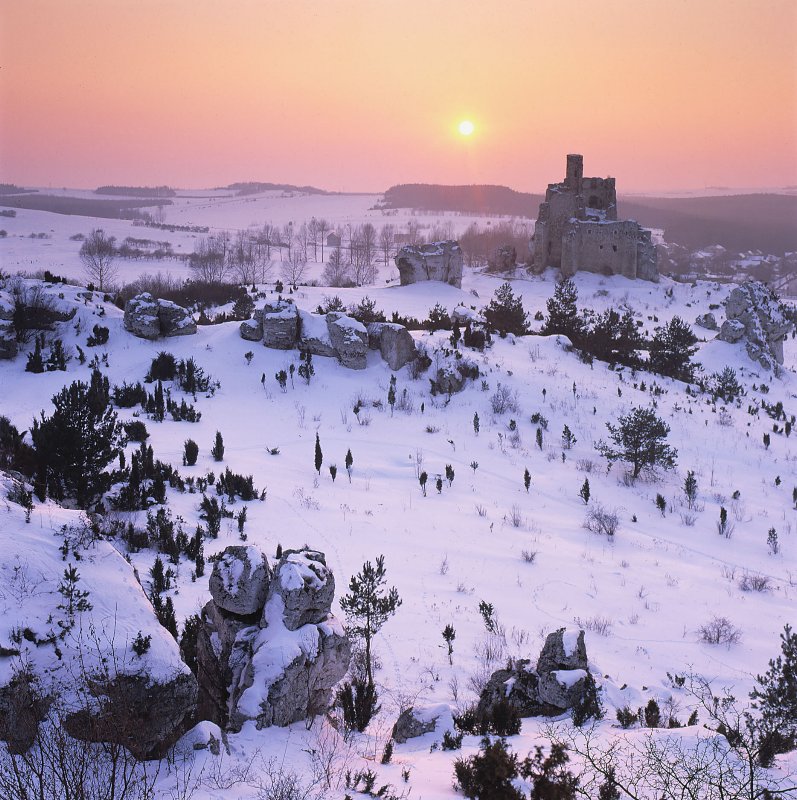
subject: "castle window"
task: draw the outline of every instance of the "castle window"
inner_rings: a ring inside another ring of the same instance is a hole
[[[617,252],[618,248],[617,249],[617,245],[613,245],[612,248],[613,246],[613,251],[616,252]]]

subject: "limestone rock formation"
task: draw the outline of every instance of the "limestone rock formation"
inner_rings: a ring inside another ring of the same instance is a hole
[[[229,590],[222,595],[212,587],[212,598],[203,609],[197,641],[197,660],[200,691],[198,715],[230,730],[239,730],[246,720],[254,720],[258,727],[287,725],[326,710],[331,700],[333,687],[346,674],[351,654],[350,644],[341,624],[330,612],[334,591],[334,576],[326,565],[323,553],[310,550],[286,551],[271,574],[265,557],[254,548],[230,546],[222,554],[220,572],[235,580],[235,599],[246,597],[248,602],[239,604],[240,612],[230,611]],[[217,598],[222,599],[227,608],[220,606]]]
[[[34,675],[22,671],[12,677],[8,684],[0,687],[0,741],[5,741],[11,754],[20,754],[26,752],[33,744],[40,724],[47,714],[50,702],[44,695]]]
[[[563,628],[549,634],[538,659],[536,669],[532,669],[530,660],[519,660],[511,668],[494,672],[481,694],[477,710],[481,718],[489,718],[498,702],[505,701],[518,712],[519,716],[556,715],[576,704],[585,691],[588,673],[587,655],[584,640],[584,631],[568,630]]]
[[[698,326],[710,330],[715,331],[719,330],[715,316],[712,312],[708,312],[697,316],[695,323]]]
[[[266,303],[254,312],[254,319],[262,324],[263,334],[263,342],[266,347],[286,350],[294,348],[297,342],[299,321],[297,308],[293,303],[286,300],[279,300],[275,302]]]
[[[468,358],[457,358],[445,355],[435,360],[437,365],[433,375],[430,379],[432,395],[443,394],[451,395],[463,390],[468,379],[476,379],[480,375],[478,366]]]
[[[145,292],[128,300],[125,306],[124,317],[124,326],[126,330],[141,338],[153,340],[163,336],[169,337],[173,336],[194,334],[197,330],[196,325],[190,313],[182,307],[170,301],[160,299],[155,300],[150,293]]]
[[[0,359],[13,359],[17,354],[18,348],[15,331],[12,323],[14,312],[14,302],[10,294],[4,291],[0,291]]]
[[[394,259],[400,275],[400,282],[402,286],[425,281],[442,281],[458,288],[462,286],[463,262],[462,252],[458,242],[449,240],[419,245],[409,245],[402,247]]]
[[[331,339],[325,316],[313,314],[307,311],[299,310],[299,340],[298,345],[299,349],[317,356],[335,357],[337,353]]]
[[[454,726],[450,707],[446,703],[433,706],[425,707],[410,707],[401,712],[392,730],[391,738],[398,744],[402,744],[411,738],[415,738],[434,731],[440,723],[450,730]]]
[[[393,371],[397,371],[416,358],[416,349],[414,339],[408,330],[402,324],[377,322],[367,325],[369,345],[372,349],[379,349],[383,359]]]
[[[240,335],[242,339],[250,341],[262,341],[264,332],[263,329],[262,322],[255,318],[253,318],[242,321],[239,327]]]
[[[326,315],[326,322],[330,339],[340,362],[344,366],[351,369],[365,369],[367,365],[368,335],[366,327],[356,319],[337,312],[331,312]]]
[[[215,562],[209,582],[210,593],[216,605],[223,610],[239,616],[247,616],[258,613],[264,607],[271,579],[270,567],[265,555],[254,546],[228,546],[219,559]]]
[[[777,371],[784,361],[783,342],[794,326],[787,314],[785,306],[780,302],[774,292],[764,284],[758,281],[747,281],[740,286],[733,289],[725,303],[726,320],[721,327],[718,339],[733,343],[744,339],[748,356],[766,369]]]

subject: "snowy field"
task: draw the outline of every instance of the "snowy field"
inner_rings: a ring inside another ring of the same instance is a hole
[[[797,414],[797,344],[786,341],[784,373],[777,379],[749,360],[742,346],[718,342],[712,333],[696,327],[705,374],[732,366],[748,392],[737,404],[712,404],[706,395],[689,396],[679,381],[583,363],[556,337],[499,338],[483,353],[471,353],[482,375],[451,398],[430,396],[428,379],[412,380],[406,367],[397,373],[397,395],[406,394],[408,410],[391,412],[386,402],[391,372],[374,350],[365,371],[347,371],[333,359],[315,357],[315,377],[281,390],[273,376],[299,357],[240,339],[237,322],[199,328],[197,335],[148,343],[124,331],[121,311],[98,298],[84,301],[67,285],[64,301],[78,303],[78,317],[58,328],[66,346],[74,350],[97,321],[111,329],[109,343],[88,353],[107,354],[110,385],[142,380],[154,356],[162,349],[196,362],[222,384],[214,396],[197,399],[200,423],[144,420],[157,458],[175,465],[184,477],[228,467],[253,479],[267,498],[247,504],[246,542],[273,556],[276,548],[307,545],[324,552],[337,582],[335,605],[362,563],[384,553],[389,585],[395,585],[404,603],[376,638],[381,711],[366,733],[336,744],[340,773],[325,797],[344,798],[343,769],[372,768],[399,793],[424,800],[453,797],[453,760],[478,751],[479,738],[466,735],[461,752],[429,751],[443,729],[396,746],[391,764],[378,763],[400,708],[445,703],[456,709],[477,698],[472,687],[511,657],[536,659],[547,634],[563,626],[585,628],[587,652],[607,710],[600,735],[616,734],[615,710],[626,705],[636,709],[653,697],[685,721],[694,705],[666,676],[694,671],[743,700],[779,649],[779,633],[794,620],[797,597],[797,524],[791,490],[797,485],[797,452],[793,439],[772,433],[769,449],[761,441],[773,420],[747,411],[762,398]],[[377,195],[277,197],[186,198],[165,209],[165,222],[232,230],[323,216],[333,223],[406,224],[411,215],[372,211]],[[1,220],[9,236],[0,243],[0,263],[6,272],[45,270],[80,279],[79,242],[68,237],[100,226],[112,235],[170,239],[177,252],[191,252],[195,235],[135,227],[130,223],[19,210],[17,218]],[[0,585],[11,586],[14,567],[23,562],[42,576],[40,605],[20,603],[11,591],[0,591],[0,644],[14,626],[31,623],[50,601],[63,566],[53,534],[73,512],[37,504],[28,527],[18,506],[0,505]],[[726,299],[731,286],[645,282],[583,274],[576,277],[580,308],[630,308],[648,333],[677,314],[689,322]],[[318,767],[315,756],[332,734],[319,721],[257,731],[252,723],[228,738],[229,755],[197,751],[193,775],[249,763],[281,764],[310,781]],[[301,288],[293,296],[300,308],[310,310],[335,293],[348,305],[367,295],[385,312],[425,318],[434,303],[484,308],[502,280],[466,270],[461,290],[443,284],[385,285],[396,270],[381,273],[375,286],[355,289]],[[594,445],[607,437],[606,424],[635,407],[652,407],[672,427],[668,442],[678,450],[677,468],[628,483],[619,464],[608,470]],[[60,388],[91,373],[72,359],[66,372],[26,373],[25,353],[0,365],[0,413],[24,431]],[[140,590],[114,576],[119,557],[107,547],[90,556],[84,573],[97,572],[93,620],[106,628],[124,610],[118,635],[128,637],[145,624],[136,619]],[[207,578],[191,581],[192,562],[183,561],[172,597],[179,625],[209,600]],[[587,477],[593,502],[617,512],[620,526],[612,539],[584,529],[586,507],[578,492]],[[532,318],[554,291],[556,274],[552,272],[512,282]],[[728,646],[702,643],[698,629],[719,615],[739,627],[740,641]],[[198,494],[169,492],[168,505],[192,533],[198,522]],[[530,718],[509,744],[522,756],[542,742],[544,719]],[[122,280],[156,270],[187,274],[181,261],[123,262]],[[219,539],[205,541],[206,558],[240,540],[235,520],[226,519]],[[492,603],[505,634],[499,643],[487,633],[478,607],[481,600]],[[224,789],[204,784],[198,798],[257,797],[242,783]],[[492,412],[491,397],[499,385],[509,387],[517,407],[502,414]],[[700,488],[695,512],[688,511],[682,486],[688,469],[694,471]],[[155,554],[145,550],[129,556],[145,587]],[[201,448],[196,467],[181,467],[183,443],[190,436]],[[164,764],[158,784],[160,798],[175,797],[175,777]],[[720,506],[727,507],[734,530],[730,539],[717,534]],[[745,573],[766,577],[768,591],[742,591]],[[212,461],[210,449],[216,430],[224,434],[224,465]],[[450,623],[456,630],[451,666],[441,631]],[[547,419],[540,448],[531,416],[537,412]],[[324,454],[320,476],[312,465],[316,433]],[[448,464],[455,470],[453,484],[433,485]],[[561,447],[565,424],[578,440],[572,450]],[[413,333],[431,347],[449,334]],[[418,470],[430,473],[427,497],[420,492]],[[349,448],[355,461],[349,482],[343,459]],[[452,216],[456,234],[473,218]],[[774,554],[766,539],[773,527],[780,549]],[[667,499],[663,514],[654,502],[658,493]],[[529,492],[523,486],[524,469],[532,474]],[[364,403],[358,419],[352,409],[359,397]],[[189,751],[193,732],[179,746]],[[51,238],[27,238],[40,230]],[[339,467],[335,483],[327,468]]]

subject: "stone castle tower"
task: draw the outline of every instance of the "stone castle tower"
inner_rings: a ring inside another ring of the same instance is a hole
[[[656,249],[651,240],[651,233],[632,220],[618,220],[615,182],[614,178],[583,178],[583,156],[571,153],[567,158],[566,178],[562,182],[548,185],[545,202],[540,205],[534,236],[534,269],[540,273],[547,267],[559,267],[565,277],[569,277],[579,270],[658,281]]]

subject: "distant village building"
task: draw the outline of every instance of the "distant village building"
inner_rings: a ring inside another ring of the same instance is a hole
[[[341,236],[335,232],[331,232],[327,235],[326,242],[327,247],[339,247],[341,244]]]
[[[618,220],[615,182],[614,178],[583,178],[583,156],[575,154],[567,155],[567,168],[565,181],[548,185],[545,201],[540,206],[534,234],[534,268],[538,273],[549,267],[559,267],[564,276],[569,277],[580,270],[609,275],[618,274],[627,277],[658,281],[656,248],[651,239],[651,233],[632,220]]]

